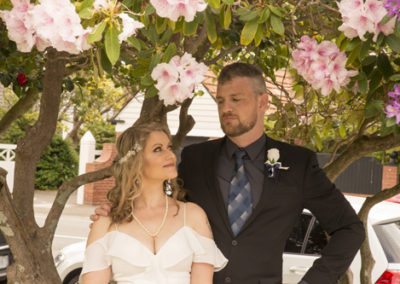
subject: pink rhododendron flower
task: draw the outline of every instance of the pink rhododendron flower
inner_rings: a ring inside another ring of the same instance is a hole
[[[196,13],[206,10],[207,4],[202,0],[149,0],[156,10],[157,15],[164,18],[168,18],[173,21],[177,21],[179,17],[184,16],[185,21],[189,22],[193,21]]]
[[[32,20],[31,16],[29,12],[33,7],[29,0],[12,0],[13,9],[9,11],[1,11],[0,16],[7,26],[8,34],[9,39],[15,42],[19,51],[24,52],[30,52],[36,41],[34,33],[35,31],[32,25]]]
[[[88,31],[83,29],[78,14],[76,13],[74,5],[68,0],[41,0],[40,4],[34,7],[35,8],[31,12],[37,36],[43,40],[49,42],[51,46],[60,51],[65,51],[73,54],[77,54],[84,50],[87,45],[83,42],[82,38],[86,35]]]
[[[400,85],[395,85],[393,91],[392,91],[388,93],[389,99],[386,106],[385,111],[386,115],[388,118],[395,117],[396,119],[396,123],[400,125]]]
[[[157,80],[156,88],[159,90],[163,89],[166,86],[170,84],[170,82],[174,82],[178,81],[179,77],[178,67],[177,69],[172,63],[171,65],[171,60],[170,63],[161,63],[156,66],[153,70],[151,75],[154,80]]]
[[[181,57],[175,56],[167,63],[160,63],[152,70],[151,77],[157,82],[155,86],[159,91],[159,98],[164,101],[164,105],[172,105],[178,103],[182,103],[185,99],[193,97],[196,85],[201,83],[204,79],[204,75],[208,70],[207,66],[202,63],[197,63],[190,53],[186,53]]]
[[[7,27],[10,39],[16,42],[18,50],[24,52],[30,52],[34,45],[39,51],[43,51],[47,47],[51,46],[60,51],[64,51],[75,54],[79,53],[84,50],[90,48],[86,40],[89,30],[85,30],[81,25],[79,16],[76,12],[74,7],[69,0],[41,0],[38,5],[31,5],[28,0],[13,0],[13,10],[6,12],[1,12],[1,16],[5,22]]]
[[[135,34],[137,29],[144,27],[144,24],[140,22],[135,20],[125,13],[123,13],[119,14],[119,16],[122,20],[123,29],[121,33],[118,36],[118,38],[120,42],[124,41],[129,37]]]
[[[345,66],[347,59],[345,54],[339,50],[337,46],[333,43],[328,41],[324,41],[318,44],[316,40],[307,36],[303,36],[297,47],[292,54],[292,67],[296,69],[299,75],[300,75],[315,89],[320,90],[322,95],[328,95],[334,90],[338,92],[349,83],[351,77],[357,75],[358,71],[350,71],[345,68]]]
[[[374,35],[372,40],[376,41],[378,36],[381,32],[388,35],[394,32],[395,21],[389,21],[383,25],[381,23],[385,16],[388,15],[388,11],[385,9],[383,1],[377,0],[366,0],[365,2],[362,0],[343,0],[338,3],[339,10],[342,16],[343,23],[338,29],[343,32],[346,37],[351,38],[359,37],[361,40],[366,41],[365,34],[370,33]]]

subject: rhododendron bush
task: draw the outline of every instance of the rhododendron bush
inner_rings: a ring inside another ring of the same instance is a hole
[[[56,131],[64,126],[58,122],[69,113],[66,107],[77,106],[95,107],[89,101],[101,101],[107,95],[122,94],[127,101],[122,102],[117,98],[111,101],[121,105],[143,101],[140,117],[134,124],[155,119],[165,122],[169,111],[179,110],[180,127],[174,135],[174,146],[178,148],[195,123],[190,111],[191,103],[205,90],[215,93],[215,77],[224,65],[238,60],[253,63],[261,67],[266,76],[272,109],[265,117],[265,129],[268,135],[290,142],[295,142],[316,150],[335,154],[330,164],[324,168],[328,176],[333,180],[352,162],[365,155],[377,155],[384,162],[388,159],[383,153],[400,149],[400,103],[399,99],[400,71],[400,0],[282,1],[210,0],[4,0],[0,3],[0,97],[4,91],[15,95],[12,102],[0,111],[0,136],[5,133],[16,119],[32,109],[39,111],[37,122],[27,129],[17,146],[13,196],[4,189],[0,170],[0,217],[0,230],[10,232],[6,237],[16,260],[8,273],[11,283],[60,283],[52,258],[51,243],[61,213],[67,199],[78,186],[111,176],[109,168],[78,177],[62,185],[43,228],[37,227],[33,212],[34,182],[37,161]],[[85,124],[82,108],[74,108],[72,122],[76,134]],[[353,275],[360,275],[362,283],[372,283],[369,263],[363,272],[353,270]],[[106,110],[101,119],[115,121],[116,109],[112,115]],[[105,81],[110,82],[108,89],[101,87]],[[384,194],[394,194],[394,190],[387,190]]]

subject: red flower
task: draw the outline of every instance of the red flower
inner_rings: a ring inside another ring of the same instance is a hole
[[[16,76],[18,77],[16,78],[18,83],[21,87],[25,86],[28,82],[28,79],[24,73],[20,73]]]

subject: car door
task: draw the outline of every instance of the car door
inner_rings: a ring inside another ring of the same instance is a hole
[[[327,237],[314,216],[307,212],[304,211],[299,221],[294,228],[286,243],[285,250],[283,256],[283,283],[288,284],[295,284],[299,282],[307,271],[312,265],[315,259],[319,258],[322,248],[327,244]]]

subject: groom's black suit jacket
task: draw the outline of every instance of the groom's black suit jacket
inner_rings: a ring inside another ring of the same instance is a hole
[[[266,149],[277,148],[280,152],[280,162],[289,170],[280,170],[275,178],[270,178],[265,175],[262,194],[260,199],[249,218],[238,235],[234,238],[229,223],[226,206],[224,202],[216,175],[219,155],[226,138],[206,142],[185,147],[181,155],[181,162],[179,168],[179,174],[184,183],[184,187],[188,192],[188,199],[200,205],[206,212],[211,225],[215,241],[229,261],[227,267],[214,275],[214,283],[255,284],[276,284],[282,282],[282,256],[286,240],[301,215],[303,208],[309,209],[317,218],[322,226],[331,236],[329,243],[322,252],[322,257],[316,261],[303,279],[312,284],[325,284],[336,283],[337,279],[349,266],[364,238],[364,231],[363,226],[352,208],[341,193],[328,179],[318,165],[315,153],[307,149],[273,140],[267,137]]]

